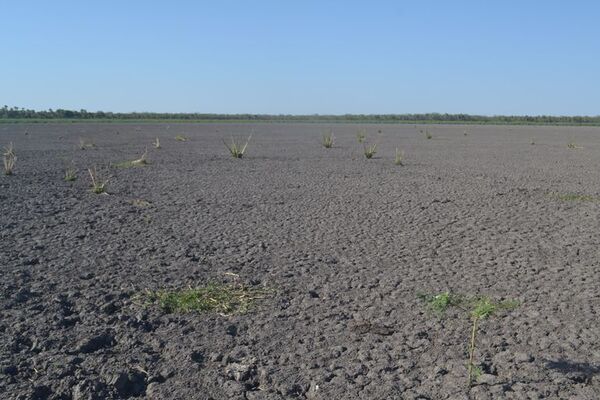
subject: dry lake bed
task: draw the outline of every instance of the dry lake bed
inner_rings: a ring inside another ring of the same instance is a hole
[[[308,124],[88,124],[0,124],[0,146],[12,142],[17,159],[12,176],[0,175],[0,398],[6,399],[355,399],[597,399],[600,395],[600,232],[600,127]],[[206,311],[185,311],[164,297],[206,287],[233,291],[239,296],[231,308],[210,308],[221,304],[220,291],[205,298]],[[514,307],[496,310],[478,321],[472,383],[467,385],[473,318],[470,300],[486,296],[494,303],[511,301]],[[254,131],[243,158],[231,158],[222,140],[232,136],[243,140]],[[377,154],[366,160],[356,135],[365,128],[367,144],[377,143]],[[106,194],[93,194],[87,169],[94,168]],[[331,129],[336,140],[332,149],[321,146],[323,132]],[[126,164],[141,157],[147,147],[146,166]],[[394,165],[396,149],[404,153],[402,165]],[[72,182],[64,179],[67,168],[78,175]],[[438,304],[448,297],[462,301]]]

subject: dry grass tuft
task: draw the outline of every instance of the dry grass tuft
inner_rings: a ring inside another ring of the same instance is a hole
[[[16,162],[17,159],[12,142],[7,146],[4,149],[3,159],[5,175],[12,175]]]

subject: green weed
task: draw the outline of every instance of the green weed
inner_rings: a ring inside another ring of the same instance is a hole
[[[479,326],[481,321],[494,315],[503,310],[510,310],[515,308],[520,304],[515,301],[494,301],[488,297],[467,297],[455,294],[448,291],[435,295],[417,295],[426,303],[428,308],[437,313],[442,314],[451,307],[456,307],[463,311],[467,311],[472,323],[469,344],[468,383],[469,388],[474,380],[481,374],[481,370],[475,365],[474,358],[476,347],[476,340]]]

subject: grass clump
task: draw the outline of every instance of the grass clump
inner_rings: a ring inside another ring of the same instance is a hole
[[[184,142],[188,141],[188,138],[185,136],[180,134],[176,136],[175,135],[175,140],[177,141]]]
[[[79,149],[81,150],[85,150],[89,148],[94,148],[95,146],[94,142],[92,141],[86,141],[85,139],[81,138],[79,138]]]
[[[432,135],[427,128],[425,131],[425,138],[429,140],[432,139],[433,136]]]
[[[574,194],[570,193],[572,194],[559,194],[555,196],[560,200],[565,201],[581,201],[583,202],[596,201],[600,200],[600,198],[596,196],[578,194]]]
[[[92,192],[96,194],[100,194],[105,193],[105,189],[106,185],[108,182],[108,180],[101,180],[98,176],[97,172],[96,167],[92,167],[94,168],[88,168],[88,172],[91,179],[92,188]]]
[[[162,148],[161,147],[160,141],[158,137],[156,137],[155,141],[153,143],[154,148],[158,149]]]
[[[395,155],[394,164],[400,166],[402,166],[403,165],[404,153],[403,151],[399,151],[399,150],[397,147],[395,151]]]
[[[72,162],[66,167],[65,171],[64,180],[68,182],[76,181],[77,177],[77,170],[75,167],[73,162]]]
[[[358,131],[357,136],[357,140],[359,144],[365,143],[364,142],[366,138],[366,131],[363,129],[362,129]]]
[[[16,162],[17,159],[12,142],[8,145],[8,146],[4,148],[3,159],[4,169],[5,175],[12,175]]]
[[[139,167],[148,165],[148,154],[147,147],[144,152],[140,158],[135,160],[129,161],[125,161],[120,163],[114,164],[115,167],[120,168],[124,168]]]
[[[236,141],[232,136],[231,141],[229,145],[224,139],[223,141],[225,145],[229,151],[231,156],[234,158],[242,158],[250,141],[252,137],[252,133],[247,139],[245,143],[242,145]]]
[[[252,288],[237,284],[223,284],[214,283],[204,286],[178,290],[147,292],[146,297],[151,304],[157,305],[164,311],[168,313],[211,312],[227,315],[236,314],[242,314],[248,311],[255,302],[268,296],[271,293],[265,289]]]
[[[477,378],[481,374],[481,370],[475,363],[476,340],[479,327],[481,321],[491,317],[501,311],[511,310],[517,307],[519,303],[513,300],[503,301],[495,301],[486,296],[478,297],[467,297],[459,295],[447,291],[436,295],[418,295],[426,304],[429,309],[441,315],[450,308],[455,307],[463,311],[467,312],[471,320],[471,330],[468,349],[469,349],[468,372],[468,388],[472,385],[473,380]]]
[[[376,153],[377,145],[377,143],[376,143],[369,145],[363,144],[363,152],[365,156],[367,159],[371,159]]]
[[[335,139],[332,131],[330,128],[330,130],[324,133],[323,133],[321,142],[323,147],[328,149],[333,147]]]
[[[580,149],[584,148],[582,146],[578,146],[575,142],[569,142],[567,145],[568,148],[571,149]]]

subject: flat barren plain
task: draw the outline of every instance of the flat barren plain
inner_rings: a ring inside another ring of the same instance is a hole
[[[12,142],[17,159],[13,175],[0,177],[0,398],[6,399],[392,399],[598,399],[600,395],[600,261],[600,127],[308,124],[96,124],[0,124],[0,146]],[[159,295],[208,286],[241,291],[245,308],[186,312],[160,302]],[[471,303],[451,299],[476,299],[488,297],[492,305],[511,300],[512,308],[500,308],[480,319],[474,332]],[[254,132],[242,159],[231,157],[222,141],[233,137],[243,140]],[[356,133],[364,128],[367,144],[378,143],[374,157],[366,159]],[[95,167],[99,183],[106,181],[105,194],[93,194],[87,169]],[[471,384],[468,380],[470,338],[476,333]],[[331,129],[335,138],[332,149],[322,147],[322,133]],[[146,164],[138,167],[123,162],[139,159],[147,148]],[[76,171],[76,180],[65,181],[65,169]],[[395,165],[396,148],[403,154],[402,165]]]

